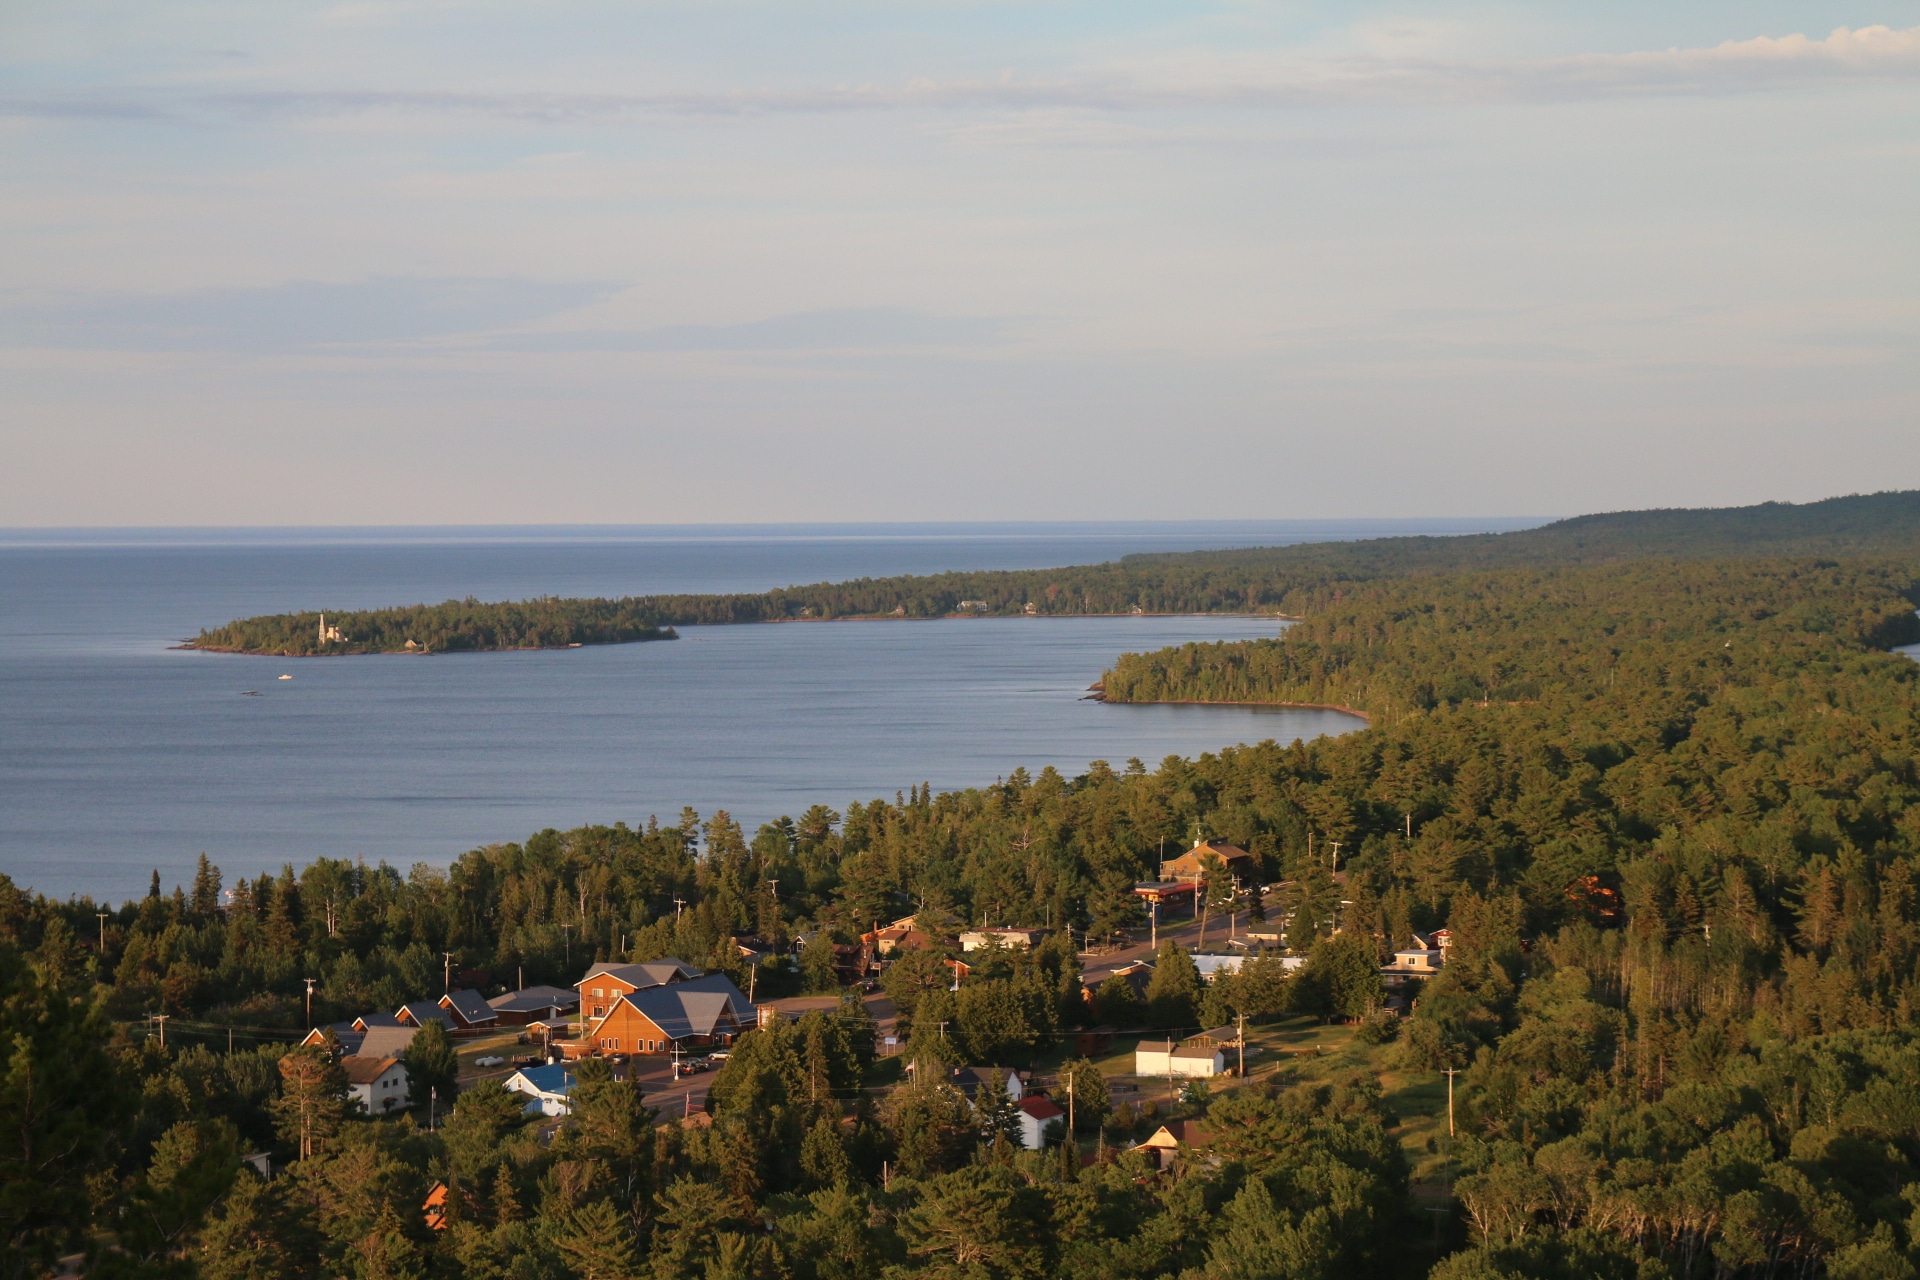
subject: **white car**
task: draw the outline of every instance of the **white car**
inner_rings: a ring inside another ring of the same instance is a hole
[[[481,1068],[490,1068],[505,1065],[506,1060],[503,1056],[489,1055],[474,1059],[474,1066]]]

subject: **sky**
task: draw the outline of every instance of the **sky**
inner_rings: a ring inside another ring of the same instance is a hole
[[[1920,483],[1920,3],[1458,3],[580,3],[8,0],[0,20],[0,526],[402,524],[1552,515],[1632,507],[1798,501]]]

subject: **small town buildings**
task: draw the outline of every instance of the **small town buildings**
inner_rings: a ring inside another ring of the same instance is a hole
[[[1047,931],[1042,929],[1016,928],[984,928],[960,933],[959,939],[963,952],[970,952],[995,944],[1012,949],[1029,950],[1036,946],[1045,938]]]
[[[1131,892],[1146,904],[1157,908],[1158,919],[1165,920],[1182,911],[1191,913],[1195,906],[1195,885],[1191,882],[1176,880],[1163,880],[1136,883]]]
[[[1164,1172],[1174,1167],[1183,1147],[1189,1151],[1207,1146],[1210,1139],[1204,1127],[1197,1121],[1171,1121],[1162,1126],[1152,1135],[1138,1145],[1138,1149],[1144,1150],[1153,1158],[1157,1168]]]
[[[600,962],[593,965],[576,985],[578,993],[577,1007],[588,1021],[603,1017],[620,997],[633,992],[652,989],[700,977],[701,971],[681,960],[669,957],[660,960],[627,964]]]
[[[1395,951],[1390,961],[1379,969],[1384,983],[1390,989],[1400,988],[1411,978],[1432,978],[1444,966],[1445,952],[1439,949],[1419,946],[1420,936],[1415,934],[1416,946]]]
[[[417,1029],[429,1021],[438,1021],[450,1032],[457,1028],[452,1013],[438,1004],[430,1001],[421,1000],[406,1003],[393,1014],[400,1025]]]
[[[980,1090],[996,1071],[1002,1077],[1003,1085],[1010,1099],[1018,1103],[1025,1095],[1025,1083],[1019,1072],[1012,1068],[983,1067],[959,1067],[951,1069],[948,1081],[971,1102],[975,1101]]]
[[[1082,976],[1082,995],[1090,1005],[1094,1000],[1098,989],[1108,978],[1119,977],[1131,987],[1136,997],[1143,1000],[1153,977],[1154,966],[1146,961],[1138,960],[1106,973],[1087,973]]]
[[[330,1032],[339,1053],[344,1056],[360,1056],[376,1058],[401,1056],[410,1045],[417,1028],[412,1026],[390,1025],[368,1025],[363,1030],[356,1027],[363,1019],[313,1029],[301,1042],[302,1046],[326,1044]],[[384,1020],[388,1015],[376,1015]]]
[[[1172,1076],[1184,1078],[1207,1078],[1226,1074],[1226,1058],[1224,1050],[1216,1046],[1182,1044],[1170,1047],[1166,1041],[1141,1041],[1136,1047],[1135,1074],[1142,1076]]]
[[[574,990],[542,985],[536,985],[494,997],[487,1001],[500,1026],[527,1026],[542,1020],[559,1018],[576,1012],[580,1006],[578,993]]]
[[[560,1063],[543,1066],[523,1068],[515,1072],[504,1083],[505,1089],[529,1098],[525,1108],[526,1113],[557,1117],[570,1114],[570,1096],[576,1085],[573,1074]]]
[[[404,1063],[397,1058],[350,1055],[339,1060],[347,1079],[349,1096],[368,1115],[381,1115],[406,1106],[408,1101],[409,1078]]]
[[[454,1029],[467,1030],[490,1030],[499,1025],[498,1016],[487,1000],[477,990],[463,989],[444,994],[438,1002],[439,1006],[452,1016]]]
[[[914,917],[908,916],[894,921],[888,925],[862,935],[862,941],[872,948],[874,953],[882,957],[891,955],[909,935],[919,933],[914,927]]]
[[[1036,1095],[1023,1097],[1016,1103],[1021,1129],[1021,1145],[1027,1150],[1038,1150],[1044,1147],[1047,1127],[1057,1121],[1064,1129],[1065,1113],[1048,1098]]]
[[[671,1053],[676,1046],[723,1046],[759,1022],[753,1006],[724,973],[713,973],[676,981],[659,986],[622,992],[617,998],[602,998],[603,1014],[590,1020],[580,1039],[560,1045],[568,1060],[597,1055]]]
[[[1179,856],[1161,861],[1159,874],[1161,881],[1181,881],[1197,883],[1207,878],[1209,865],[1216,859],[1233,878],[1236,884],[1253,883],[1257,876],[1257,860],[1245,849],[1219,841],[1196,840],[1194,847]]]

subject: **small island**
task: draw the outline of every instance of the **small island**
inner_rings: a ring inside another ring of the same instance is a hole
[[[468,651],[532,650],[675,639],[676,631],[659,623],[629,600],[565,600],[550,598],[516,602],[485,603],[471,599],[362,611],[292,613],[244,619],[204,631],[181,647],[218,652],[297,657],[364,654],[423,654]]]

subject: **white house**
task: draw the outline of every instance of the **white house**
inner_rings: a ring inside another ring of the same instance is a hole
[[[1065,1124],[1065,1113],[1049,1099],[1039,1096],[1029,1096],[1021,1099],[1017,1104],[1021,1129],[1021,1144],[1027,1150],[1039,1150],[1044,1146],[1046,1126],[1056,1121]]]
[[[573,1074],[560,1063],[520,1069],[503,1083],[509,1091],[520,1093],[530,1098],[525,1108],[527,1113],[551,1116],[564,1116],[570,1113],[570,1096],[576,1084]]]
[[[1218,1046],[1178,1045],[1169,1049],[1167,1042],[1141,1041],[1136,1048],[1135,1074],[1142,1076],[1212,1077],[1226,1073],[1226,1052]]]
[[[407,1106],[410,1081],[404,1064],[399,1058],[350,1056],[340,1059],[340,1064],[347,1077],[350,1097],[369,1115],[380,1115]]]

